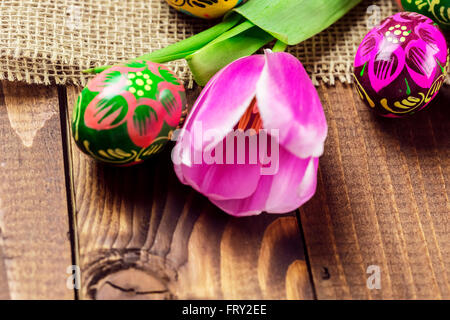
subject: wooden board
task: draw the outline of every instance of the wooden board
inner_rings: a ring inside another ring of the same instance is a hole
[[[147,164],[132,168],[115,168],[96,164],[83,155],[69,141],[66,151],[62,142],[66,128],[60,128],[57,89],[3,82],[0,97],[0,155],[0,299],[17,298],[73,298],[73,291],[66,289],[66,267],[72,264],[69,232],[71,204],[67,205],[63,151],[70,157],[67,186],[73,185],[74,215],[80,247],[72,240],[82,272],[81,298],[92,299],[118,298],[123,299],[188,298],[312,299],[315,291],[318,299],[418,299],[450,298],[449,280],[450,250],[449,216],[450,154],[450,111],[447,106],[450,98],[450,90],[447,86],[429,110],[409,119],[393,120],[376,118],[361,102],[351,87],[339,84],[335,87],[321,86],[319,90],[330,127],[326,150],[320,164],[318,192],[314,198],[299,211],[313,277],[314,290],[309,278],[304,249],[295,215],[276,216],[264,215],[255,218],[235,219],[224,215],[200,195],[179,183],[172,170],[169,151]],[[379,266],[381,273],[381,289],[367,288],[369,266]],[[69,107],[79,92],[75,88],[68,88]]]
[[[19,83],[1,82],[0,105],[0,299],[73,299],[74,291],[66,288],[67,268],[72,265],[69,232],[68,212],[58,97],[56,88],[37,86],[29,86]]]
[[[0,300],[9,300],[10,298],[9,288],[8,281],[8,277],[6,272],[6,268],[4,258],[4,254],[2,248],[2,246],[0,246]],[[1,234],[0,232],[0,236],[1,238]]]
[[[1,82],[0,107],[0,299],[19,298],[74,298],[74,292],[66,288],[66,268],[71,265],[70,212],[78,227],[71,233],[75,260],[81,265],[83,283],[80,297],[88,299],[118,298],[123,299],[187,298],[312,299],[315,291],[319,299],[423,299],[450,298],[449,280],[450,250],[449,198],[450,172],[450,88],[446,87],[430,110],[401,121],[377,118],[359,100],[352,87],[339,84],[334,87],[320,86],[319,91],[329,121],[329,139],[320,165],[318,190],[315,197],[299,211],[312,273],[314,288],[310,281],[301,234],[294,214],[279,216],[262,215],[258,217],[239,219],[230,218],[218,210],[200,195],[179,183],[172,170],[169,151],[147,164],[132,168],[116,168],[97,164],[82,155],[64,135],[67,123],[61,129],[57,89]],[[369,266],[379,266],[381,273],[381,289],[367,288]],[[70,110],[78,91],[69,87],[68,95]],[[64,175],[63,151],[68,155],[67,182]],[[73,208],[67,201],[66,184],[70,187],[68,195],[76,201]],[[192,100],[198,92],[190,92]]]
[[[268,215],[242,219],[231,218],[216,208],[206,199],[188,187],[181,185],[174,174],[170,158],[170,150],[143,165],[130,168],[116,168],[95,163],[79,152],[72,143],[72,164],[82,277],[81,297],[85,299],[155,299],[159,298],[172,299],[204,298],[211,299],[312,299],[313,294],[297,220],[294,213],[282,216]],[[71,110],[79,91],[73,88],[68,88],[69,109]],[[190,101],[195,98],[199,91],[190,93]]]
[[[445,86],[438,100],[431,105],[428,110],[408,119],[398,120],[383,119],[375,116],[359,99],[352,87],[338,83],[335,87],[320,86],[319,92],[326,112],[329,125],[329,134],[324,155],[320,164],[318,192],[311,202],[301,208],[301,222],[304,232],[318,299],[450,299],[450,200],[450,88]],[[367,280],[371,273],[366,273],[370,265],[380,266],[381,289],[368,289]]]

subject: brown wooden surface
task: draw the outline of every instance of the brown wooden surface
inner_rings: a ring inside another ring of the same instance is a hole
[[[335,87],[320,86],[319,92],[327,115],[329,127],[329,134],[324,155],[320,163],[318,192],[313,199],[301,209],[301,223],[304,231],[318,299],[450,299],[449,275],[450,259],[450,204],[449,200],[450,182],[450,87],[444,87],[438,100],[431,105],[428,110],[408,119],[397,120],[383,119],[375,116],[362,104],[352,88],[339,84]],[[366,272],[369,265],[378,265],[381,270],[381,290],[367,290],[366,281],[369,276]]]
[[[404,120],[381,119],[373,115],[359,100],[352,87],[338,83],[334,88],[321,85],[318,89],[329,123],[329,134],[324,155],[320,162],[318,190],[314,198],[296,213],[281,216],[269,215],[240,219],[228,217],[190,188],[179,183],[170,164],[170,150],[146,164],[130,168],[116,168],[95,163],[78,151],[67,134],[67,114],[59,113],[56,89],[4,83],[0,99],[0,178],[0,298],[73,298],[73,291],[66,289],[66,267],[74,261],[81,266],[82,286],[77,297],[84,299],[229,298],[264,299],[391,299],[450,299],[450,225],[449,221],[450,151],[450,87],[444,87],[439,99],[426,111]],[[368,290],[366,269],[372,265],[379,266],[381,271],[381,289]],[[78,93],[77,89],[67,88],[69,112]],[[76,222],[69,238],[67,234],[72,220]],[[64,177],[63,152],[67,159]],[[190,101],[194,99],[197,92],[190,92]],[[71,187],[66,194],[66,184]]]
[[[73,143],[73,172],[80,251],[80,264],[83,276],[83,285],[81,294],[83,298],[171,298],[184,299],[193,298],[216,299],[313,299],[313,292],[305,261],[304,250],[295,213],[286,216],[263,215],[258,217],[239,219],[229,217],[192,189],[179,183],[173,171],[169,149],[160,156],[145,164],[131,168],[116,168],[95,163],[79,152]],[[69,109],[74,105],[78,90],[69,87],[68,93]],[[188,100],[193,101],[199,92],[195,91],[190,93]]]
[[[33,86],[7,82],[1,82],[0,97],[0,276],[0,298],[25,299],[41,298],[46,299],[74,299],[74,291],[66,288],[66,268],[72,264],[70,241],[68,235],[69,229],[65,178],[58,97],[56,88]]]

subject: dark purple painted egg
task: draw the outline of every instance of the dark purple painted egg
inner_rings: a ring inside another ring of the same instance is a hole
[[[354,81],[359,94],[369,107],[382,116],[391,117],[400,117],[412,114],[426,107],[439,91],[447,75],[448,59],[448,50],[445,38],[443,34],[432,20],[420,14],[408,12],[401,12],[387,18],[367,34],[358,48],[354,63]]]

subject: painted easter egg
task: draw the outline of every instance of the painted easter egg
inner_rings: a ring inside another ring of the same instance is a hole
[[[371,109],[383,116],[390,117],[400,117],[414,113],[426,107],[439,91],[447,75],[448,59],[448,48],[443,34],[431,19],[417,13],[407,12],[401,12],[387,18],[369,32],[364,38],[357,51],[354,62],[354,80],[358,93]]]
[[[238,5],[244,2],[243,0],[166,0],[170,5],[179,11],[187,14],[193,16],[206,19],[212,19],[220,17]]]
[[[163,65],[150,62],[145,62],[138,61],[112,67],[99,74],[88,83],[87,87],[83,89],[74,108],[72,123],[72,133],[77,146],[85,153],[99,161],[115,165],[133,165],[141,162],[160,152],[187,112],[184,87],[174,74]]]
[[[439,25],[442,29],[446,30],[450,30],[450,0],[396,0],[402,10],[420,13],[430,18]]]

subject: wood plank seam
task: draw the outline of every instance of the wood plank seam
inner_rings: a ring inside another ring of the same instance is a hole
[[[301,224],[300,209],[296,210],[295,214],[297,221],[298,226],[300,235],[302,242],[302,244],[305,244],[304,254],[305,256],[305,260],[308,272],[309,280],[311,285],[313,297],[313,300],[318,300],[316,289],[315,285],[311,266],[311,262],[309,257],[309,253],[306,245],[306,241],[303,228]]]
[[[78,231],[77,224],[76,209],[73,179],[71,137],[69,125],[70,125],[68,113],[67,100],[67,91],[65,86],[58,86],[57,89],[59,106],[62,144],[64,161],[64,165],[66,188],[67,205],[68,209],[69,234],[71,245],[71,256],[73,265],[80,267],[79,258]],[[81,290],[74,285],[74,299],[79,301]],[[81,283],[76,284],[81,286]]]
[[[0,154],[0,191],[1,201],[0,216],[2,253],[0,266],[1,278],[6,274],[6,281],[0,283],[0,292],[8,291],[9,299],[74,299],[73,290],[67,287],[68,279],[67,268],[72,265],[70,253],[71,244],[68,235],[67,201],[66,196],[58,97],[56,87],[27,86],[22,83],[2,81],[0,87],[0,129],[1,133]]]

